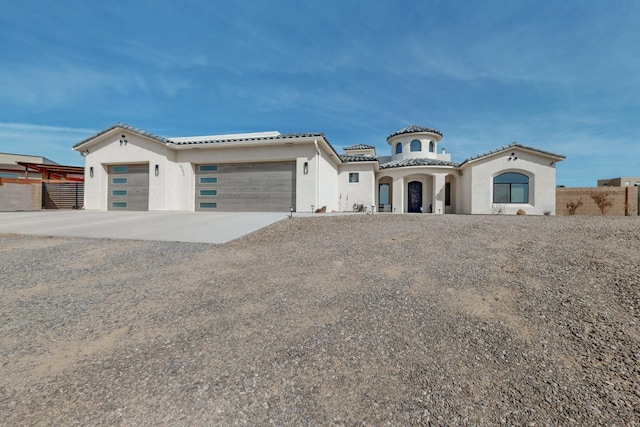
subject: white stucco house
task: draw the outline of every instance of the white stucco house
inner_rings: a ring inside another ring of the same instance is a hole
[[[161,137],[119,122],[72,147],[85,157],[85,210],[157,210],[225,212],[234,211],[255,211],[310,212],[325,206],[327,212],[360,210],[401,213],[468,214],[515,213],[521,208],[528,214],[555,213],[556,163],[563,160],[564,156],[514,143],[456,163],[451,160],[451,155],[437,149],[443,134],[437,130],[413,125],[393,133],[386,138],[391,154],[378,156],[374,146],[362,144],[346,147],[343,154],[338,153],[322,133],[286,134],[274,132],[170,138]]]

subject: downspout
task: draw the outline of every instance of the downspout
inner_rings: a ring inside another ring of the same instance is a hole
[[[320,209],[319,202],[319,191],[320,169],[320,160],[321,152],[319,148],[317,138],[314,142],[315,149],[317,154],[316,159],[316,180],[315,184],[316,188],[315,195],[315,205],[316,209]]]

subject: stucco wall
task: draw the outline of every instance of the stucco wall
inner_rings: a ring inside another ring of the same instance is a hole
[[[104,139],[91,147],[85,158],[85,210],[107,210],[107,196],[108,187],[107,164],[121,164],[148,163],[150,168],[149,183],[149,210],[160,210],[167,209],[167,200],[165,191],[169,185],[169,177],[174,175],[175,170],[169,167],[167,157],[169,149],[163,145],[139,136],[123,132]],[[125,134],[127,142],[120,145],[121,134]],[[158,163],[160,174],[156,177],[153,170]],[[92,178],[89,171],[92,166],[94,171]]]
[[[464,165],[462,171],[465,177],[464,181],[465,185],[470,181],[470,211],[465,213],[480,214],[489,214],[496,213],[515,214],[519,209],[523,209],[527,214],[542,215],[546,212],[555,213],[555,163],[548,158],[525,151],[518,148],[514,148]],[[517,172],[529,176],[529,203],[519,204],[493,204],[493,177],[506,172]]]
[[[393,160],[400,160],[410,158],[430,158],[437,159],[438,143],[441,139],[440,135],[433,133],[418,133],[416,134],[404,134],[398,135],[388,140],[391,150],[391,156]],[[411,151],[410,147],[412,140],[417,140],[421,142],[421,151]],[[399,142],[402,146],[402,152],[397,154],[396,153],[396,147]],[[434,141],[434,150],[429,152],[429,142]]]
[[[371,206],[377,206],[376,198],[376,180],[373,165],[362,163],[353,163],[341,165],[339,169],[340,171],[338,176],[339,186],[340,211],[352,211],[354,204],[361,202],[368,212],[371,210]],[[359,182],[349,182],[349,173],[358,173]]]

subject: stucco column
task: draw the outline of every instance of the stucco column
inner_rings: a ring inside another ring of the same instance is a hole
[[[446,174],[433,174],[433,196],[434,200],[433,207],[433,213],[438,214],[445,214],[445,180]]]
[[[393,212],[396,213],[404,213],[404,200],[405,196],[404,189],[404,179],[401,177],[395,177],[392,184],[393,189],[392,194],[393,192],[392,198],[393,198],[392,202]]]

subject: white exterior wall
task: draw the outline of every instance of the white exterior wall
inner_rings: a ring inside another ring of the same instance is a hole
[[[167,187],[168,174],[161,172],[169,169],[167,165],[169,152],[169,148],[143,137],[124,132],[118,132],[103,141],[91,146],[85,158],[85,202],[84,206],[86,210],[107,210],[107,198],[108,186],[107,165],[116,164],[124,164],[149,163],[149,210],[163,210],[167,208],[165,191]],[[122,134],[126,135],[127,143],[121,145],[119,141]],[[153,170],[158,163],[161,173],[156,177]],[[92,178],[89,171],[92,166],[94,171],[94,175]]]
[[[458,181],[459,184],[456,196],[457,209],[456,213],[465,214],[470,214],[471,212],[472,201],[471,186],[473,171],[472,167],[461,169]]]
[[[314,208],[316,209],[326,206],[327,213],[338,209],[338,168],[334,161],[323,151],[321,149],[321,154],[317,158],[319,164],[318,187],[318,194],[317,201]]]
[[[174,149],[156,141],[120,129],[102,136],[103,140],[91,145],[85,159],[85,210],[107,210],[108,177],[107,166],[113,164],[149,163],[149,210],[176,210],[195,211],[195,165],[207,163],[226,163],[296,161],[296,212],[309,212],[313,203],[316,207],[326,205],[328,210],[337,210],[337,168],[330,158],[321,151],[322,155],[318,157],[313,141],[287,144],[271,144],[262,142],[259,144],[221,143],[212,147],[195,149]],[[127,144],[120,144],[121,135],[126,135]],[[159,175],[155,177],[155,165],[159,166]],[[89,176],[90,167],[94,168],[94,177]],[[307,174],[303,173],[305,161],[307,165]]]
[[[362,202],[367,211],[371,211],[371,206],[377,206],[376,195],[376,178],[373,164],[367,163],[348,163],[340,166],[340,171],[338,176],[339,188],[340,211],[352,211],[354,204]],[[359,173],[359,182],[355,183],[349,182],[349,173]]]
[[[174,184],[174,200],[180,199],[183,207],[173,208],[180,210],[195,210],[195,165],[209,163],[233,163],[256,162],[296,161],[296,202],[295,211],[300,212],[309,212],[311,204],[315,205],[317,189],[316,180],[319,170],[315,159],[316,153],[313,142],[303,144],[271,145],[253,145],[233,143],[227,146],[220,144],[214,147],[197,149],[183,149],[175,150],[174,176],[178,178]],[[304,162],[308,163],[306,175],[304,172]],[[182,179],[183,170],[186,179]]]
[[[470,193],[471,204],[469,213],[476,214],[489,214],[496,213],[498,209],[502,208],[504,214],[516,214],[519,209],[523,209],[528,214],[543,215],[546,210],[555,215],[555,162],[549,158],[524,151],[517,147],[476,161],[463,169],[464,179],[469,175],[470,184],[465,179],[465,187]],[[493,204],[493,177],[506,172],[517,172],[529,176],[529,203],[523,204],[501,204],[497,206]],[[510,153],[515,153],[517,159],[513,159]]]
[[[416,133],[412,134],[401,134],[389,139],[388,142],[391,147],[391,158],[394,160],[400,160],[410,158],[430,158],[434,159],[439,158],[437,154],[438,150],[438,142],[442,139],[440,135],[433,133]],[[421,143],[421,150],[412,152],[410,149],[410,145],[413,140],[419,140]],[[399,142],[402,146],[402,153],[396,154],[396,147]],[[429,152],[429,142],[434,141],[434,152]],[[451,159],[449,155],[446,155],[447,159]]]

